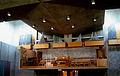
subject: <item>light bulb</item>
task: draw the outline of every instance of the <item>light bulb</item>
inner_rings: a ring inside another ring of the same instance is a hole
[[[67,20],[70,20],[70,16],[67,16]]]
[[[54,30],[53,26],[52,28],[51,26],[51,30]]]
[[[98,20],[94,19],[94,23],[95,22]]]
[[[34,25],[31,27],[36,27]]]
[[[95,0],[90,1],[92,2],[92,5],[95,5]]]
[[[43,20],[44,24],[46,21],[44,18]]]
[[[12,15],[8,12],[8,14],[6,15],[10,16]]]

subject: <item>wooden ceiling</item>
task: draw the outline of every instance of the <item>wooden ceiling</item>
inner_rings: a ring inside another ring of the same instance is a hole
[[[45,32],[43,33],[52,35],[54,34],[58,35],[69,34],[73,34],[75,36],[79,35],[80,33],[83,34],[89,33],[103,29],[102,28],[103,23],[104,25],[104,17],[105,9],[112,8],[120,7],[118,6],[120,5],[116,6],[117,2],[113,2],[113,6],[111,6],[112,2],[110,4],[110,0],[103,0],[102,2],[99,0],[95,0],[96,4],[95,5],[91,5],[91,1],[89,0],[40,0],[40,3],[31,4],[17,7],[15,7],[3,10],[0,11],[0,21],[7,20],[5,21],[14,20],[20,19],[27,23],[31,26],[35,26],[34,28],[38,30],[40,32]],[[12,16],[8,17],[7,14],[9,12],[10,12]],[[65,17],[70,16],[70,20],[65,19],[67,18]],[[42,21],[44,18],[46,21],[44,24]],[[76,26],[75,27],[73,30],[72,25]],[[55,30],[51,30],[51,27],[55,28],[53,29]],[[93,20],[96,19],[96,21]],[[104,4],[107,3],[109,4]]]
[[[100,10],[88,8],[84,8],[71,6],[67,5],[54,4],[48,3],[42,3],[37,6],[30,12],[27,15],[24,19],[24,21],[29,23],[30,24],[35,25],[35,27],[38,31],[43,32],[45,32],[47,34],[62,34],[60,35],[65,34],[78,34],[78,36],[81,32],[82,34],[84,33],[88,33],[99,30],[101,29],[104,22],[104,10]],[[70,20],[67,20],[67,16],[70,16]],[[46,19],[46,22],[44,23],[43,24],[43,19]],[[72,25],[76,26],[74,27],[76,28],[72,29]],[[94,17],[97,21],[95,23],[94,21]],[[55,30],[51,30],[51,27],[55,28],[53,29]]]

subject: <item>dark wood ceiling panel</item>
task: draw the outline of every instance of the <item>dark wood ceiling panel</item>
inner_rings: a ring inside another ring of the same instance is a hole
[[[40,1],[38,0],[0,0],[0,10],[7,9],[9,8],[21,6],[31,4],[40,3]]]
[[[77,6],[78,7],[89,8],[102,9],[107,9],[120,8],[119,0],[93,0],[95,1],[95,5],[90,4],[92,3],[92,0],[40,0],[41,2],[50,3],[58,4],[65,5]]]
[[[42,3],[40,4],[31,11],[29,13],[26,17],[26,19],[36,25],[38,31],[43,32],[47,34],[71,34],[90,33],[99,29],[99,30],[101,29],[104,22],[104,10],[100,10],[88,8],[83,8],[74,6],[66,5],[55,4],[47,3]],[[67,21],[66,18],[69,14],[70,16],[70,21]],[[42,19],[45,18],[47,22],[45,23],[42,22]],[[97,21],[95,23],[93,20],[95,17]],[[75,25],[75,28],[73,29],[72,30],[72,25]],[[90,27],[91,31],[87,31],[86,29],[89,29]],[[54,27],[54,29],[52,32],[51,27]]]

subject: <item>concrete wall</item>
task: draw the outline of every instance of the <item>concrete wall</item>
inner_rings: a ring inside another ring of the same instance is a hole
[[[5,43],[4,42],[0,42],[0,60],[9,61],[10,63],[10,76],[15,76],[15,60],[16,56],[15,55],[16,47]]]
[[[18,21],[14,21],[13,24],[15,28],[14,31],[15,29],[14,35],[15,33],[14,37],[15,36],[14,40],[15,40],[13,44],[18,45],[19,45],[19,39],[21,35],[32,34],[35,38],[36,40],[37,31],[33,28],[31,27],[27,24],[20,20],[16,20]]]
[[[34,71],[32,70],[20,70],[19,67],[19,49],[18,51],[16,46],[14,46],[10,45],[3,42],[0,42],[0,60],[9,61],[10,63],[10,76],[34,76]]]
[[[15,65],[15,76],[34,76],[34,70],[20,70],[19,67],[19,51],[17,49],[15,56],[16,54],[16,57],[15,62],[16,60]]]
[[[10,72],[10,76],[34,76],[34,71],[27,70],[23,71],[25,70],[20,70],[19,67],[19,51],[17,50],[17,46],[19,43],[19,39],[20,35],[29,34],[31,34],[35,36],[36,38],[37,31],[26,24],[22,21],[20,20],[16,20],[18,21],[13,21],[0,23],[0,60],[9,61],[11,63],[10,68],[11,66]]]
[[[108,76],[120,76],[120,46],[109,46],[108,53],[109,59],[109,63]],[[113,9],[111,10],[106,10],[105,13],[105,19],[104,28],[105,40],[109,39],[108,35],[108,31],[110,27],[115,26],[115,29],[119,31],[120,31],[119,27],[120,25],[120,9]],[[110,34],[114,33],[115,32],[111,32]]]
[[[96,49],[99,47],[84,47],[80,48],[68,48],[54,49],[49,49],[43,50],[45,49],[42,50],[38,50],[43,52],[43,58],[51,58],[49,57],[54,58],[57,56],[71,56],[69,57],[74,58],[87,57],[91,57],[96,56]]]
[[[108,52],[109,58],[109,67],[108,72],[109,76],[120,76],[120,46],[115,47],[117,46],[109,46],[109,54]]]
[[[20,20],[16,20],[16,21],[2,22],[0,24],[0,41],[4,42],[11,45],[16,46],[19,44],[19,39],[21,35],[30,34],[31,34],[36,37],[34,38],[36,38],[37,31],[33,28],[28,25],[22,21]]]
[[[109,67],[108,72],[109,76],[120,76],[120,51],[109,51]]]
[[[15,38],[14,37],[14,33],[15,31],[14,30],[15,28],[13,24],[12,23],[13,21],[9,22],[1,22],[0,25],[0,41],[13,45],[14,40]]]

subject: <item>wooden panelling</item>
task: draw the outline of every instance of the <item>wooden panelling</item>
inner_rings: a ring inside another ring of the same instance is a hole
[[[68,45],[68,47],[82,47],[82,42],[69,42]]]
[[[107,64],[108,60],[106,59],[97,59],[97,67],[107,67],[108,66],[108,62]]]
[[[49,44],[35,44],[34,47],[34,49],[48,49],[49,48]]]
[[[21,70],[23,68],[45,68],[45,66],[20,66]]]
[[[51,47],[56,48],[65,48],[66,47],[66,43],[65,42],[63,43],[53,43],[53,46]]]
[[[108,45],[120,45],[120,40],[108,40]]]
[[[31,50],[32,49],[32,45],[21,45],[17,46],[17,48],[19,51],[21,46],[22,47],[26,49]]]
[[[104,41],[102,40],[100,41],[85,41],[85,46],[104,46]]]
[[[56,57],[56,60],[69,60],[69,56],[62,56],[60,57]]]
[[[45,69],[43,70],[48,69],[46,70],[50,69],[54,70],[53,69],[63,70],[70,69],[71,70],[80,69],[84,70],[82,69],[108,69],[107,65],[106,67],[101,67],[93,66],[81,67],[56,67],[48,68],[44,66],[20,66],[20,69],[31,70],[29,69],[33,70],[37,70],[36,69],[41,70]]]

